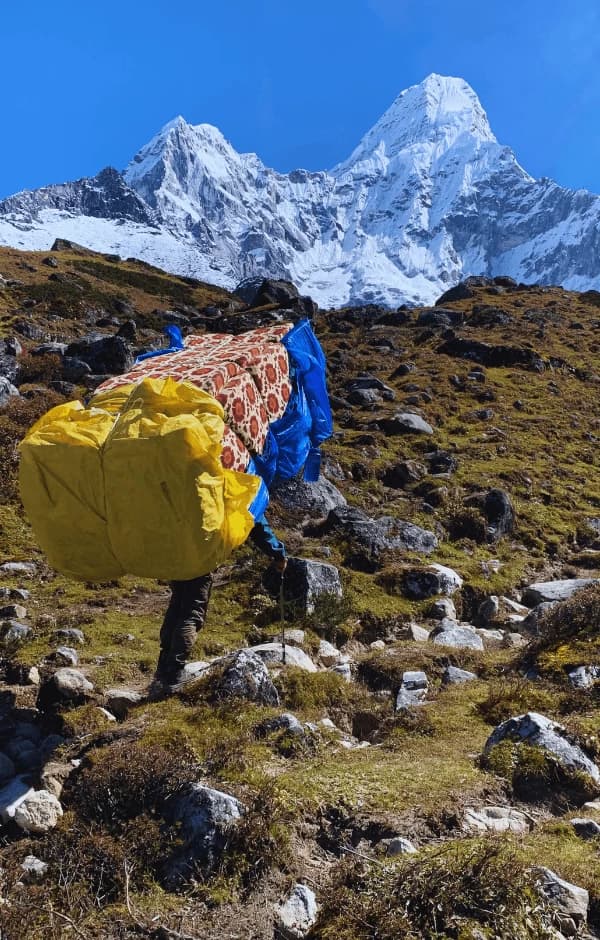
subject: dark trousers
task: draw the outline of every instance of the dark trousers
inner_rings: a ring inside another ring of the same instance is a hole
[[[164,619],[160,633],[160,653],[156,675],[162,679],[173,679],[186,663],[194,645],[197,633],[201,628],[205,621],[214,576],[211,573],[191,580],[170,582],[172,594]]]

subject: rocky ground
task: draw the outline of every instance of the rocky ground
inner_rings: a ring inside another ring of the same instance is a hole
[[[597,449],[600,391],[600,296],[473,278],[446,293],[433,309],[352,309],[323,313],[279,284],[240,299],[195,281],[64,245],[44,254],[0,250],[0,931],[7,940],[50,938],[300,938],[532,938],[600,935],[600,682],[600,493]],[[297,317],[309,312],[326,351],[336,424],[319,485],[285,484],[274,496],[270,517],[294,558],[286,578],[285,664],[282,659],[280,609],[262,584],[263,560],[245,547],[219,572],[208,621],[197,642],[196,680],[174,697],[151,703],[145,696],[156,660],[158,634],[168,586],[129,577],[110,584],[74,584],[47,568],[18,503],[16,445],[32,421],[54,403],[84,395],[106,375],[126,368],[136,349],[157,344],[161,325],[175,321],[185,329],[241,329],[270,317]]]

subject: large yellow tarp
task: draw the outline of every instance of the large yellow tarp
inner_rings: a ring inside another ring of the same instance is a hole
[[[51,565],[69,576],[86,580],[109,580],[125,573],[171,580],[186,580],[209,572],[228,558],[232,550],[244,542],[255,524],[249,508],[260,487],[259,477],[224,469],[220,461],[224,423],[223,408],[212,396],[188,383],[167,379],[151,379],[96,396],[90,408],[74,402],[53,408],[31,428],[21,445],[20,482],[23,503],[35,534]]]

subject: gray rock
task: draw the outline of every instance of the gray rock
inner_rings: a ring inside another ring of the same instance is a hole
[[[315,894],[308,886],[298,883],[294,887],[286,900],[277,910],[277,926],[278,934],[285,940],[301,940],[306,937],[316,922],[318,909]]]
[[[52,639],[58,641],[62,640],[73,643],[77,643],[81,645],[85,643],[85,637],[83,631],[77,628],[60,628],[54,632]]]
[[[2,640],[5,644],[12,643],[20,643],[24,642],[31,636],[33,632],[31,627],[16,620],[7,620],[2,625]]]
[[[96,334],[72,342],[65,351],[65,357],[81,360],[88,365],[93,373],[97,375],[115,375],[125,373],[133,364],[133,357],[130,347],[123,338],[115,335],[107,336]]]
[[[12,397],[19,397],[20,394],[18,390],[7,377],[0,376],[0,407],[4,407]]]
[[[449,598],[439,598],[434,601],[428,611],[428,615],[434,619],[440,620],[444,619],[457,620],[457,615],[456,608],[453,601]]]
[[[437,645],[478,650],[484,650],[484,645],[482,640],[473,626],[462,624],[458,624],[447,621],[442,621],[442,628],[432,632],[430,636],[433,642]]]
[[[305,730],[302,724],[294,714],[290,713],[281,713],[283,714],[265,720],[257,726],[256,733],[260,736],[282,731],[302,738],[305,734]]]
[[[271,642],[252,647],[248,650],[260,658],[260,660],[271,664],[283,664],[284,658],[284,651],[280,642]],[[304,651],[297,647],[285,644],[285,665],[296,667],[308,672],[316,672],[317,668],[313,661]]]
[[[339,572],[335,566],[328,563],[314,561],[302,558],[293,557],[288,559],[283,581],[284,599],[289,608],[297,613],[312,614],[319,598],[330,597],[341,599],[342,595],[342,587]]]
[[[105,696],[106,708],[118,719],[124,719],[132,708],[144,701],[141,693],[137,691],[125,688],[116,688],[106,691]]]
[[[8,780],[15,776],[16,770],[13,760],[9,756],[2,752],[0,752],[0,784],[4,784]]]
[[[528,745],[542,748],[555,758],[562,767],[569,771],[586,774],[594,784],[600,786],[600,771],[596,765],[583,751],[578,745],[572,743],[567,739],[565,730],[561,725],[538,713],[531,712],[505,720],[492,732],[485,745],[483,753],[487,755],[494,746],[505,740],[528,743]]]
[[[29,794],[17,806],[14,813],[14,820],[18,827],[25,831],[39,834],[44,833],[55,827],[63,813],[62,807],[58,799],[52,794],[44,789]]]
[[[413,844],[408,839],[398,836],[389,840],[386,849],[386,857],[396,857],[400,855],[416,854],[417,850]]]
[[[13,619],[22,620],[27,617],[27,610],[24,606],[17,604],[11,604],[0,607],[0,620]]]
[[[600,667],[595,665],[591,666],[582,665],[572,670],[568,674],[568,678],[571,685],[575,688],[584,689],[590,688],[600,677]]]
[[[338,664],[343,658],[343,654],[334,646],[325,639],[321,639],[320,642],[317,656],[320,662],[327,667]]]
[[[329,671],[338,675],[347,682],[351,682],[353,678],[351,666],[349,663],[341,663],[332,667],[331,667]]]
[[[279,696],[257,647],[246,650],[240,650],[218,661],[218,668],[222,670],[220,677],[215,680],[215,693],[218,698],[226,699],[234,698],[257,702],[267,705],[279,705]],[[290,646],[289,650],[296,649]],[[265,644],[268,646],[276,644]]]
[[[22,880],[28,883],[33,883],[42,881],[49,867],[47,863],[33,855],[28,855],[21,864],[21,868],[23,872]]]
[[[354,507],[345,507],[331,511],[321,530],[325,534],[332,532],[350,540],[352,544],[362,551],[366,557],[376,563],[382,552],[393,551],[414,551],[428,554],[437,547],[438,541],[433,533],[411,523],[400,520],[390,516],[384,516],[376,519],[369,516],[361,510]]]
[[[199,677],[210,667],[210,663],[205,661],[193,661],[185,664],[183,668],[184,677],[184,681],[188,681]]]
[[[271,494],[287,509],[304,512],[320,516],[326,516],[331,510],[348,505],[346,499],[333,483],[322,475],[317,482],[309,483],[297,478],[276,484],[272,489]]]
[[[29,577],[33,577],[37,571],[35,563],[25,562],[6,562],[0,565],[0,575],[6,575],[10,576],[15,575],[21,575]]]
[[[600,825],[595,820],[588,818],[572,818],[571,821],[573,828],[578,836],[584,839],[590,839],[600,836]]]
[[[426,674],[422,671],[407,671],[403,673],[402,683],[398,692],[396,700],[396,711],[404,710],[422,704],[427,695],[428,687],[428,680]]]
[[[47,658],[52,661],[58,663],[63,666],[73,667],[74,668],[78,666],[79,662],[78,654],[72,647],[64,646],[60,646]]]
[[[67,763],[56,761],[49,761],[43,768],[40,775],[40,782],[43,788],[54,795],[56,798],[60,798],[64,785],[68,778],[75,770],[75,766],[71,763]]]
[[[245,813],[245,808],[241,802],[231,795],[199,783],[188,785],[178,796],[173,798],[165,813],[168,823],[179,824],[181,835],[185,843],[182,852],[174,861],[168,873],[168,882],[177,883],[188,879],[197,863],[205,875],[215,870],[227,846],[228,837],[232,827],[236,825]]]
[[[491,629],[480,628],[476,630],[478,634],[483,639],[484,643],[492,644],[495,643],[502,643],[505,638],[503,631]]]
[[[598,579],[586,578],[571,579],[532,583],[523,591],[522,602],[529,607],[535,607],[539,604],[564,601],[572,597],[574,593],[590,585],[599,583]]]
[[[80,705],[89,700],[94,690],[93,686],[80,671],[70,668],[60,668],[42,684],[38,696],[38,707],[42,710],[62,705]]]
[[[4,347],[7,354],[11,356],[16,357],[20,356],[23,352],[23,348],[19,340],[16,336],[4,337]]]
[[[420,415],[408,412],[398,412],[392,418],[382,419],[379,423],[387,435],[406,434],[420,434],[433,435],[433,429]]]
[[[463,821],[463,829],[474,832],[507,832],[522,833],[530,831],[533,826],[533,821],[530,816],[511,807],[487,806],[478,809],[470,808],[466,809]]]
[[[368,407],[381,403],[382,399],[380,392],[375,389],[353,388],[348,392],[346,400],[352,405],[363,407]]]
[[[524,618],[520,625],[520,629],[535,635],[540,635],[541,623],[546,614],[554,608],[557,602],[542,602],[534,607]]]
[[[586,923],[589,903],[589,894],[587,890],[563,880],[552,870],[540,866],[534,869],[540,893],[546,898],[550,905],[562,914],[572,918],[577,925]]]
[[[305,631],[300,629],[285,629],[284,634],[286,644],[290,644],[298,646],[302,646],[305,641]]]
[[[477,615],[480,622],[487,623],[493,620],[498,616],[500,608],[499,597],[492,595],[480,604]]]
[[[427,641],[430,636],[430,631],[427,630],[419,625],[414,623],[410,623],[408,629],[409,639],[412,639],[413,641],[420,642]]]
[[[442,681],[445,685],[459,684],[475,680],[479,677],[475,673],[449,665],[445,670],[443,674]]]
[[[508,648],[520,648],[526,646],[529,641],[519,633],[511,631],[505,634],[503,642],[504,646]]]
[[[412,599],[419,600],[441,594],[451,595],[462,587],[462,579],[454,570],[438,564],[433,564],[424,568],[420,567],[411,568],[406,571],[403,578],[403,589],[406,596]]]

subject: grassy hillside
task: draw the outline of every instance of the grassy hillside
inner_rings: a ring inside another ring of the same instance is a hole
[[[204,308],[214,305],[234,317],[244,310],[227,292],[149,267],[80,250],[40,253],[0,249],[0,340],[16,336],[22,345],[20,395],[0,411],[0,561],[34,561],[37,576],[6,575],[0,588],[30,590],[26,605],[32,633],[23,644],[5,644],[0,663],[4,677],[2,721],[31,721],[64,738],[58,757],[84,761],[60,797],[66,812],[56,829],[40,837],[0,827],[0,917],[8,940],[72,936],[107,938],[272,938],[275,908],[293,883],[303,878],[316,892],[323,913],[310,936],[324,938],[460,937],[549,937],[550,915],[534,891],[530,865],[543,865],[590,891],[590,929],[600,928],[600,864],[596,840],[582,841],[568,822],[583,811],[552,793],[528,802],[510,767],[484,767],[478,757],[494,726],[512,715],[535,710],[562,722],[597,756],[600,701],[595,689],[573,690],[565,668],[596,663],[600,620],[594,588],[578,608],[548,624],[545,642],[524,634],[524,649],[491,640],[482,653],[412,639],[411,622],[430,627],[431,600],[410,600],[403,587],[406,571],[433,561],[456,569],[465,583],[454,599],[462,620],[471,621],[490,594],[516,600],[530,581],[598,576],[600,540],[593,523],[600,514],[600,295],[498,283],[476,284],[434,310],[343,310],[318,313],[314,326],[327,355],[337,430],[325,447],[327,474],[349,502],[372,516],[390,515],[435,532],[440,544],[431,556],[386,551],[371,565],[359,562],[346,538],[320,532],[314,521],[274,501],[269,517],[293,554],[333,562],[341,571],[345,600],[288,626],[305,629],[304,649],[315,657],[322,637],[334,642],[356,662],[352,683],[325,669],[312,674],[288,667],[274,678],[283,707],[213,701],[203,681],[165,702],[141,702],[115,724],[100,710],[107,688],[146,689],[155,665],[168,585],[130,577],[110,584],[75,584],[48,568],[24,517],[16,488],[16,444],[32,420],[65,398],[58,357],[29,354],[41,341],[65,342],[96,329],[111,335],[127,318],[136,320],[138,346],[155,344],[167,309],[202,331]],[[216,871],[175,893],[160,878],[164,856],[179,836],[161,825],[161,807],[175,787],[199,779],[240,798],[250,811]],[[219,573],[206,626],[194,652],[202,660],[267,639],[279,631],[278,610],[261,589],[262,559],[244,546]],[[78,664],[96,689],[87,703],[43,719],[36,710],[37,686],[28,678],[31,665],[48,675],[56,630],[83,629]],[[464,810],[508,804],[530,813],[533,826],[522,835],[474,835],[463,828]],[[491,541],[479,496],[492,488],[506,492],[515,511],[514,531]],[[332,719],[339,732],[317,728],[297,741],[282,733],[258,734],[262,721],[290,710],[304,723]],[[393,703],[404,672],[423,669],[430,680],[426,706],[395,712]],[[353,405],[351,384],[361,372],[373,375],[393,391],[393,399]],[[432,435],[391,433],[396,412],[418,413],[433,427]],[[31,853],[51,864],[45,880],[19,886],[20,863]],[[400,834],[414,842],[418,854],[388,859],[385,840]],[[449,664],[477,673],[477,681],[446,686],[441,679]],[[433,451],[449,454],[451,471],[432,473]],[[510,632],[510,621],[500,615],[490,624]]]

